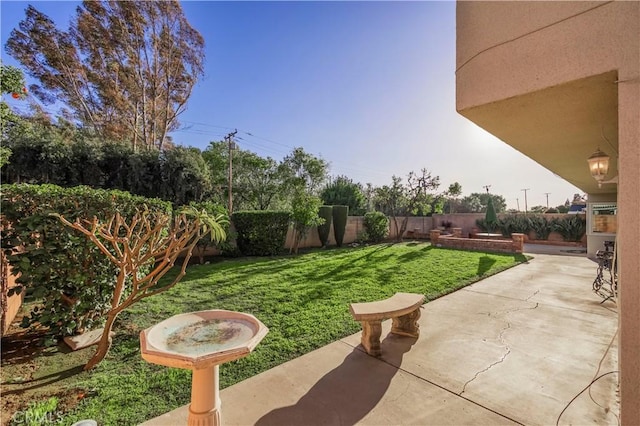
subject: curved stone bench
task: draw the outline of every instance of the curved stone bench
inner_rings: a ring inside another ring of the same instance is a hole
[[[379,301],[364,303],[354,303],[350,304],[350,311],[355,320],[361,322],[363,330],[361,342],[367,353],[373,356],[379,356],[381,353],[380,348],[381,322],[386,319],[393,318],[391,333],[417,338],[419,335],[419,326],[417,322],[421,315],[420,308],[424,302],[425,296],[421,294],[407,293],[396,293],[395,295],[387,299]]]

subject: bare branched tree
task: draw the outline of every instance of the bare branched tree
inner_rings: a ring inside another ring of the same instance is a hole
[[[102,361],[111,347],[111,331],[118,314],[128,307],[144,298],[166,291],[176,285],[185,274],[187,265],[198,240],[207,233],[211,233],[211,240],[219,242],[227,238],[221,224],[226,220],[223,216],[212,217],[193,209],[182,212],[172,220],[168,213],[143,211],[133,216],[129,222],[118,213],[103,222],[95,217],[91,220],[78,219],[74,222],[67,221],[62,215],[57,215],[62,223],[82,233],[94,243],[99,249],[118,269],[118,273],[114,290],[104,329],[96,352],[83,369],[90,370]],[[181,260],[181,268],[179,273],[166,283],[160,281],[177,262],[180,256],[184,256]]]
[[[391,187],[386,185],[376,189],[375,193],[376,202],[383,212],[390,216],[395,227],[396,233],[396,240],[401,241],[406,230],[408,222],[408,217],[415,214],[420,205],[427,204],[430,192],[438,188],[439,184],[439,176],[432,176],[430,172],[423,168],[419,174],[412,171],[407,177],[407,183],[403,184],[401,178],[393,175]],[[403,218],[399,225],[399,217]]]

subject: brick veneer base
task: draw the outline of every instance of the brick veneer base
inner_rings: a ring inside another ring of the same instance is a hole
[[[438,247],[453,248],[457,249],[472,250],[500,252],[513,253],[523,253],[524,238],[523,234],[514,233],[511,240],[483,239],[473,239],[448,236],[440,236],[439,231],[433,230],[430,235],[431,243]]]

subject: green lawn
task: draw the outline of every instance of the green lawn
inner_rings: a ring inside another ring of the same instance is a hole
[[[359,330],[359,324],[352,319],[348,311],[348,303],[383,299],[399,291],[421,293],[433,299],[525,260],[523,255],[491,254],[434,248],[426,243],[378,244],[366,247],[311,251],[296,257],[246,258],[190,267],[185,278],[172,290],[145,300],[122,314],[116,326],[117,336],[109,356],[100,366],[90,373],[79,373],[77,368],[55,385],[80,390],[86,394],[72,414],[64,416],[64,423],[70,424],[82,418],[94,418],[101,424],[135,424],[187,403],[190,398],[190,372],[151,365],[140,358],[138,335],[141,330],[175,314],[206,309],[226,309],[252,313],[269,327],[269,333],[250,356],[222,366],[220,372],[221,388],[231,385]],[[38,368],[55,369],[55,358],[66,356],[57,349],[41,360]],[[90,357],[92,349],[73,353],[75,357],[83,356],[83,363]]]

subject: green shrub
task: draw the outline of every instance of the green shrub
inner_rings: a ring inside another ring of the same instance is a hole
[[[332,210],[334,231],[334,236],[338,247],[342,246],[343,241],[346,229],[346,226],[348,218],[348,206],[335,205]]]
[[[318,226],[317,228],[320,241],[323,247],[326,247],[328,242],[332,220],[332,206],[320,206],[318,216],[324,219],[324,223]]]
[[[238,248],[243,255],[250,256],[267,256],[279,254],[284,248],[285,243],[291,217],[291,213],[286,211],[239,211],[232,214],[232,219],[237,235],[236,239]]]
[[[171,213],[171,205],[163,201],[134,196],[122,191],[97,190],[86,187],[63,188],[53,185],[2,185],[2,242],[4,253],[15,272],[21,274],[17,280],[19,292],[26,288],[35,299],[43,301],[41,305],[35,307],[23,321],[24,327],[37,323],[49,327],[50,334],[56,337],[73,334],[100,326],[105,312],[109,311],[117,270],[92,242],[79,233],[64,225],[52,213],[59,213],[69,220],[98,218],[104,220],[117,212],[128,218],[143,208]]]
[[[318,215],[322,202],[320,198],[312,194],[305,191],[297,191],[292,201],[291,219],[293,227],[293,242],[290,248],[290,252],[297,254],[300,242],[306,237],[310,229],[324,223],[324,219]]]
[[[387,237],[389,229],[389,221],[388,217],[381,212],[376,211],[366,213],[364,217],[364,225],[368,239],[373,242],[377,243],[383,241]]]
[[[502,218],[498,220],[497,225],[501,232],[503,236],[507,237],[511,237],[512,233],[520,233],[527,234],[531,229],[531,223],[528,216],[513,215],[509,215]]]
[[[553,230],[559,233],[565,241],[580,242],[586,231],[586,220],[578,215],[571,215],[573,216],[554,220],[553,223]]]
[[[530,216],[531,229],[536,233],[536,239],[541,240],[548,240],[549,234],[553,231],[552,221],[548,220],[542,216]]]
[[[212,241],[212,234],[207,234],[200,239],[196,245],[194,253],[198,258],[201,265],[204,261],[204,255],[207,249],[211,247],[215,247],[223,253],[234,253],[235,249],[235,245],[231,242],[232,240],[229,238],[222,242],[217,244]],[[203,211],[209,215],[215,217],[223,215],[225,219],[228,219],[228,215],[226,207],[209,201],[204,202],[192,202],[188,205],[200,211]],[[228,221],[221,224],[226,235],[229,236],[229,229],[230,225]]]

